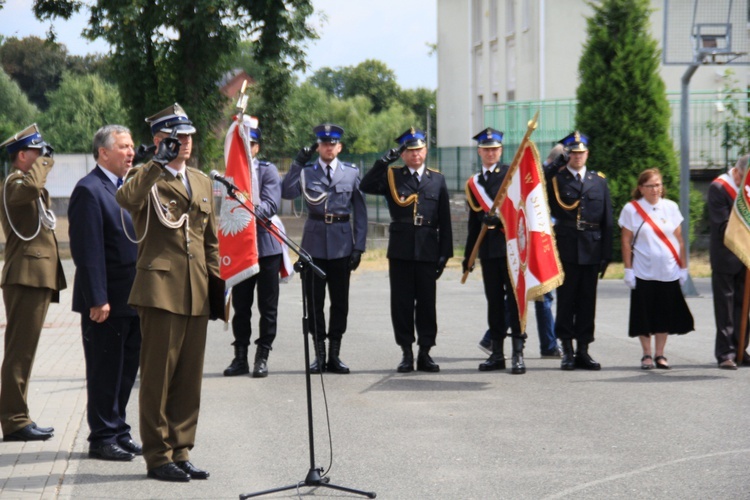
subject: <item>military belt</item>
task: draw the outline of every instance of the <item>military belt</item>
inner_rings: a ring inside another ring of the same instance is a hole
[[[558,221],[557,224],[566,227],[570,227],[574,228],[579,231],[594,231],[600,229],[600,223],[592,223],[581,220],[573,221],[569,221],[565,220],[563,221]]]
[[[309,218],[313,220],[319,220],[323,221],[327,224],[331,224],[335,222],[347,222],[351,219],[349,214],[334,214],[326,213],[325,215],[317,214],[309,214]]]
[[[418,214],[413,217],[393,218],[392,221],[394,223],[399,223],[408,224],[416,226],[437,227],[437,224],[432,221],[427,220],[421,215]]]

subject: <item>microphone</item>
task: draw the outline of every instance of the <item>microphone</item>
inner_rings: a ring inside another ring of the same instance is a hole
[[[224,185],[228,190],[241,192],[241,190],[231,182],[228,180],[217,171],[212,169],[209,174],[209,177],[213,180],[217,181]]]

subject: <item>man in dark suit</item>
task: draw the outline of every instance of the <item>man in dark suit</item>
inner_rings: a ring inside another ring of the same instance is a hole
[[[121,210],[115,199],[115,194],[132,164],[134,156],[133,143],[129,129],[118,125],[107,125],[97,131],[93,140],[93,154],[98,165],[77,183],[71,196],[68,210],[70,249],[76,268],[72,309],[80,314],[86,368],[89,456],[107,460],[132,460],[136,454],[141,454],[141,447],[132,440],[130,425],[126,421],[126,409],[138,370],[141,339],[139,321],[136,311],[126,303],[134,280],[137,245],[127,238],[126,234],[135,235],[130,214]]]
[[[350,275],[358,267],[366,245],[367,213],[364,198],[360,190],[359,171],[355,165],[339,161],[337,157],[342,148],[341,139],[344,131],[341,127],[331,124],[321,124],[313,129],[318,141],[311,147],[302,148],[282,182],[282,198],[293,199],[302,194],[309,214],[304,226],[301,247],[312,256],[314,263],[326,273],[326,278],[322,279],[310,272],[306,273],[305,287],[308,304],[311,308],[316,359],[310,366],[311,374],[325,371],[342,374],[350,373],[350,369],[339,357],[342,337],[347,327]],[[330,302],[329,328],[326,334],[324,308],[326,284],[329,292]],[[316,149],[319,155],[317,161],[308,163]],[[325,341],[326,337],[329,341],[328,359],[326,362]]]
[[[53,436],[54,428],[41,427],[31,420],[27,400],[29,383],[34,358],[50,302],[59,302],[59,291],[67,286],[59,257],[57,240],[54,232],[56,219],[49,207],[49,194],[45,188],[47,177],[54,164],[52,147],[44,141],[37,127],[33,124],[0,144],[8,152],[13,170],[6,178],[0,193],[0,220],[6,239],[2,277],[2,288],[7,320],[5,332],[4,356],[0,373],[0,422],[5,441],[21,441],[46,440]]]
[[[192,135],[197,131],[180,105],[174,104],[147,119],[157,148],[156,153],[147,164],[130,169],[124,185],[116,192],[117,204],[130,211],[139,240],[135,279],[128,301],[139,313],[142,337],[140,364],[141,373],[139,398],[140,434],[149,478],[165,481],[187,482],[193,479],[208,479],[209,473],[196,467],[190,462],[189,455],[194,446],[199,412],[207,327],[210,314],[209,291],[209,275],[219,276],[219,256],[213,200],[213,183],[201,170],[186,166],[192,151]]]
[[[579,368],[598,371],[602,366],[589,355],[588,348],[590,343],[594,341],[597,277],[603,276],[612,257],[612,206],[608,187],[603,175],[586,168],[588,154],[588,138],[576,131],[560,141],[568,153],[545,167],[551,215],[555,221],[554,227],[559,255],[565,277],[563,284],[557,290],[557,313],[555,323],[555,335],[561,340],[563,353],[561,363],[562,370],[572,370]],[[573,339],[577,342],[575,354],[573,350]]]
[[[720,369],[737,370],[736,358],[738,350],[747,348],[750,337],[746,331],[745,346],[739,346],[739,339],[746,268],[740,259],[724,245],[724,237],[731,212],[747,168],[750,156],[746,155],[738,159],[734,167],[714,180],[708,189],[708,209],[710,224],[710,260],[712,271],[711,279],[716,328],[715,355]],[[742,364],[750,366],[750,356],[745,352]]]
[[[468,260],[474,248],[483,224],[489,226],[477,254],[481,262],[482,275],[487,303],[487,316],[490,333],[492,353],[487,360],[479,365],[479,371],[504,370],[506,366],[503,345],[508,326],[511,330],[513,352],[512,357],[512,374],[522,374],[526,371],[523,355],[525,333],[521,332],[517,305],[508,270],[506,242],[503,227],[499,217],[488,215],[494,200],[503,183],[509,167],[499,163],[502,153],[502,145],[503,133],[492,128],[488,128],[473,137],[478,143],[477,150],[482,162],[482,171],[469,179],[466,184],[466,195],[469,208],[468,231],[464,259],[462,265],[464,273],[468,270]],[[506,326],[506,309],[510,324]]]
[[[232,326],[234,338],[235,356],[229,367],[224,370],[224,376],[235,376],[249,373],[248,352],[252,330],[251,320],[255,289],[257,284],[258,310],[260,315],[259,332],[252,376],[260,379],[268,375],[267,361],[276,335],[279,292],[279,271],[282,264],[282,244],[260,224],[256,225],[259,272],[232,287],[232,304],[234,311]],[[281,200],[281,179],[276,166],[268,161],[260,161],[256,158],[260,148],[261,130],[257,127],[250,127],[248,131],[251,147],[253,178],[257,179],[259,198],[256,202],[254,210],[258,216],[268,220],[276,214]]]
[[[412,345],[415,341],[415,326],[419,348],[416,370],[438,373],[439,367],[428,354],[436,342],[437,326],[436,303],[436,284],[453,252],[452,232],[448,189],[443,175],[426,167],[427,149],[424,132],[410,128],[395,140],[401,147],[392,149],[374,164],[361,181],[361,188],[364,193],[384,195],[389,208],[391,219],[388,249],[391,315],[396,342],[404,354],[396,371],[403,373],[414,371],[414,358]],[[406,162],[403,167],[388,167],[400,157]]]

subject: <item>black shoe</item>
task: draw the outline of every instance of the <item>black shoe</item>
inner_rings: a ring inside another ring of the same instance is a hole
[[[588,370],[600,370],[602,366],[587,354],[589,353],[582,353],[580,352],[575,355],[575,359],[574,363],[576,368],[580,368]]]
[[[4,436],[4,441],[8,442],[13,441],[43,441],[53,437],[53,433],[43,432],[38,429],[31,424],[30,424],[10,434]]]
[[[402,348],[403,352],[403,356],[401,361],[397,368],[397,372],[402,373],[408,373],[414,371],[414,358],[412,349],[410,348]]]
[[[119,441],[118,444],[122,449],[135,455],[142,455],[142,447],[133,441],[132,438],[127,438],[129,439]]]
[[[505,361],[503,347],[503,340],[491,342],[491,353],[488,359],[478,366],[479,371],[490,371],[505,370],[506,366]]]
[[[341,340],[329,339],[329,348],[328,359],[326,367],[326,371],[330,373],[345,374],[350,374],[350,369],[339,357],[341,344]]]
[[[191,477],[191,476],[173,462],[169,462],[161,466],[148,470],[147,477],[150,478],[162,481],[179,482],[189,482]]]
[[[89,448],[88,456],[91,458],[113,461],[130,461],[134,459],[135,455],[125,450],[115,443],[108,443],[110,444],[92,445]]]
[[[562,370],[569,371],[574,370],[576,365],[575,355],[574,354],[572,344],[572,340],[568,339],[564,339],[562,342],[561,367]]]
[[[226,376],[234,376],[249,374],[249,366],[247,358],[248,354],[248,346],[241,346],[235,345],[235,356],[230,365],[224,370],[223,375]]]
[[[315,359],[310,365],[309,369],[311,374],[318,374],[324,372],[326,368],[326,358],[325,339],[313,343]]]
[[[43,427],[37,426],[39,425],[34,422],[31,423],[31,424],[33,428],[34,428],[41,432],[46,433],[53,434],[54,432],[54,428],[52,427]]]
[[[427,372],[439,372],[440,368],[438,364],[435,363],[429,355],[429,350],[420,349],[417,359],[417,370]]]
[[[511,374],[525,374],[526,370],[525,363],[523,357],[523,349],[525,342],[525,338],[519,338],[515,337],[512,339],[513,351],[512,349],[511,367],[512,365]]]
[[[252,377],[255,378],[264,378],[268,376],[268,372],[267,363],[268,358],[270,349],[262,345],[258,345],[255,356]]]
[[[187,474],[188,474],[191,479],[197,479],[202,480],[207,479],[211,474],[207,471],[196,468],[191,462],[187,461],[179,461],[174,463],[180,469]]]

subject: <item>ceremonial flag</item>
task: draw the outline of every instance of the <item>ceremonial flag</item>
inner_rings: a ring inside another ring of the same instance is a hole
[[[561,285],[563,281],[563,273],[552,231],[549,208],[538,150],[531,140],[523,142],[519,161],[512,164],[500,189],[501,202],[499,206],[499,216],[502,221],[506,237],[508,269],[513,286],[518,308],[521,331],[525,331],[527,302],[537,298]]]
[[[254,216],[236,200],[227,194],[226,186],[221,185],[222,199],[218,232],[221,278],[225,280],[227,289],[259,272],[256,226]],[[252,163],[248,130],[257,119],[244,115],[242,123],[238,123],[236,116],[226,135],[224,151],[226,168],[225,177],[242,191],[236,194],[249,206],[253,207],[253,200],[259,196],[253,191],[257,185],[257,175],[250,167]]]
[[[739,190],[736,196],[734,205],[730,215],[724,238],[724,243],[746,266],[750,268],[750,179],[748,176],[750,169],[747,169]]]

